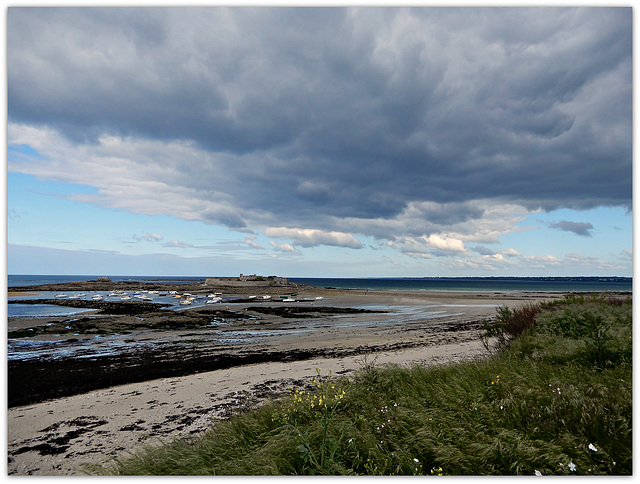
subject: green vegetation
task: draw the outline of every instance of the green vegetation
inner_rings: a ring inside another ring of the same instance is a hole
[[[127,475],[269,475],[280,474],[381,475],[631,475],[632,469],[632,300],[599,297],[571,297],[560,303],[532,305],[513,310],[500,308],[496,322],[486,325],[485,341],[497,350],[485,360],[437,366],[404,368],[394,366],[378,367],[367,362],[353,379],[335,379],[317,374],[312,392],[298,391],[215,425],[204,435],[144,448],[130,458],[119,460],[110,472]]]

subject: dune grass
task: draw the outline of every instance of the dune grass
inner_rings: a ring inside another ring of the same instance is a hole
[[[482,360],[445,365],[404,367],[367,364],[352,378],[336,379],[319,371],[312,392],[296,392],[214,425],[206,434],[140,450],[100,472],[127,475],[582,475],[628,475],[632,473],[632,301],[600,297],[569,298],[561,303],[528,306],[513,310],[499,309],[497,321],[487,325],[486,333],[499,344],[495,354]]]

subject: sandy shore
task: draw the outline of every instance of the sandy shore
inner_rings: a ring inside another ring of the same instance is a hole
[[[241,365],[205,371],[200,366],[197,373],[159,378],[145,378],[141,381],[102,388],[73,395],[10,408],[8,412],[8,474],[13,475],[82,475],[87,471],[86,464],[103,463],[134,450],[138,446],[204,431],[217,419],[228,417],[232,411],[258,403],[291,387],[307,387],[317,368],[335,375],[348,375],[375,359],[377,365],[392,363],[403,365],[436,363],[483,356],[484,350],[478,338],[482,320],[494,317],[497,305],[517,306],[536,300],[560,298],[561,294],[523,293],[464,293],[420,291],[326,291],[319,306],[385,308],[381,313],[323,315],[311,318],[281,317],[276,315],[254,312],[257,318],[234,322],[222,331],[247,337],[240,345],[205,343],[208,334],[220,334],[221,329],[149,331],[126,335],[130,341],[150,341],[164,349],[158,353],[166,356],[167,348],[180,351],[178,358],[187,359],[196,353],[210,358],[216,355],[262,355],[267,361],[256,363],[246,360]],[[268,338],[251,339],[257,328],[270,334]],[[233,311],[247,311],[248,305],[237,305]],[[192,343],[196,333],[200,339],[198,345]],[[20,325],[36,324],[22,319]]]

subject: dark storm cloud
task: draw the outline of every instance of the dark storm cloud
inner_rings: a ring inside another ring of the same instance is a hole
[[[591,223],[577,222],[573,222],[564,220],[556,223],[550,223],[549,226],[551,228],[571,232],[577,235],[587,237],[592,237],[592,231],[594,228]]]
[[[162,161],[179,174],[172,181],[215,201],[222,191],[228,204],[246,212],[257,207],[264,213],[287,215],[286,221],[314,227],[313,217],[393,218],[414,202],[432,202],[466,208],[463,212],[439,208],[421,214],[435,223],[453,223],[482,216],[482,211],[466,203],[483,198],[522,204],[530,209],[579,208],[631,204],[631,8],[451,8],[215,8],[10,8],[8,16],[8,106],[10,122],[53,127],[75,142],[95,143],[103,133],[154,140],[191,142],[212,156],[186,166],[180,159]],[[229,210],[206,212],[207,221],[245,228],[245,217]]]

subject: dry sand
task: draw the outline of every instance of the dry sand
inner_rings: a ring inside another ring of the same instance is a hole
[[[115,457],[123,457],[142,445],[168,441],[178,436],[197,434],[207,429],[217,419],[226,418],[235,410],[256,404],[289,388],[307,386],[319,367],[323,374],[346,375],[375,360],[376,365],[391,363],[402,365],[438,363],[482,356],[486,353],[478,338],[477,324],[467,331],[458,329],[425,337],[426,329],[441,323],[479,321],[495,315],[495,307],[501,305],[516,306],[530,301],[562,297],[558,294],[509,293],[464,293],[416,291],[331,293],[334,299],[324,303],[338,306],[385,305],[402,315],[407,308],[411,308],[409,320],[392,325],[375,325],[375,319],[383,316],[354,316],[353,321],[363,323],[371,319],[371,325],[334,328],[332,318],[323,321],[322,329],[281,338],[269,343],[274,347],[370,347],[371,353],[296,361],[260,363],[178,377],[157,379],[118,386],[40,403],[10,408],[8,412],[8,475],[81,475],[87,473],[86,464],[107,463]],[[436,308],[447,313],[446,317],[425,321],[415,318],[415,307]],[[336,319],[344,323],[345,317]]]

